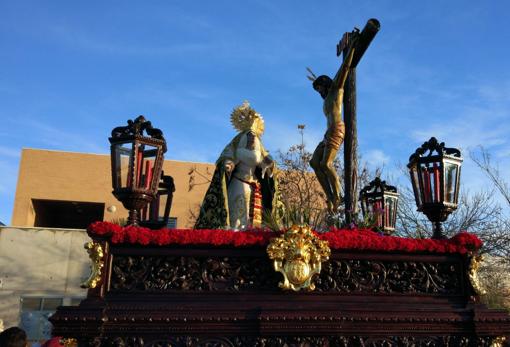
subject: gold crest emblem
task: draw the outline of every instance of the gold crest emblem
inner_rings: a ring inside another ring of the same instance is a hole
[[[312,281],[314,275],[320,273],[322,262],[328,260],[331,252],[327,242],[317,238],[308,226],[298,226],[294,225],[282,236],[277,238],[273,238],[267,248],[267,252],[270,259],[274,260],[274,265],[275,271],[281,272],[285,280],[278,285],[284,289],[290,289],[297,291],[304,289],[312,291],[316,288]]]

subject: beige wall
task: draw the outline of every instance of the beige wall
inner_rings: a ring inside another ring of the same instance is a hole
[[[23,149],[20,162],[19,174],[11,224],[13,226],[34,226],[35,216],[31,199],[42,199],[105,203],[104,220],[117,220],[127,217],[127,212],[119,201],[112,195],[110,155],[104,155],[33,149]],[[166,160],[163,168],[166,175],[171,175],[174,179],[176,187],[171,213],[171,217],[177,217],[178,228],[192,227],[188,222],[190,209],[197,209],[202,200],[208,185],[206,184],[197,185],[188,193],[189,170],[194,168],[209,176],[214,172],[214,164],[197,163]],[[112,213],[107,210],[111,206],[116,206],[116,211]],[[197,177],[198,182],[205,180]]]
[[[86,291],[79,286],[90,275],[88,254],[82,246],[90,239],[84,230],[49,229],[0,227],[0,317],[3,321],[5,328],[19,324],[20,304],[20,298],[29,296],[42,297],[80,298],[86,296]]]

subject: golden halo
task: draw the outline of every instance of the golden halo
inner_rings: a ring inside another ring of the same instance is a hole
[[[233,109],[231,116],[231,122],[234,128],[241,132],[252,130],[257,136],[261,136],[264,131],[264,122],[262,116],[258,113],[250,106],[249,102],[245,100],[243,104]]]

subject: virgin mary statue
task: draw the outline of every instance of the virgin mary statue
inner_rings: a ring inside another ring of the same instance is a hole
[[[246,100],[242,105],[235,108],[231,115],[231,122],[238,133],[225,148],[216,162],[216,168],[202,204],[198,218],[195,225],[195,229],[230,229],[239,230],[261,226],[263,212],[271,213],[276,204],[275,199],[277,195],[275,181],[273,176],[276,172],[275,163],[263,146],[261,139],[264,129],[264,122],[262,116],[253,109]]]

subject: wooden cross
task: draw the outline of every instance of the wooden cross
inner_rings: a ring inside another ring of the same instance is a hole
[[[357,130],[356,107],[356,67],[368,47],[380,28],[380,22],[376,19],[370,19],[361,32],[356,28],[351,32],[345,33],[337,46],[337,56],[343,53],[343,59],[347,56],[350,44],[355,44],[355,50],[349,74],[344,89],[344,97],[343,101],[345,129],[344,148],[344,200],[346,223],[350,224],[357,213],[357,172],[358,168],[357,155]]]

